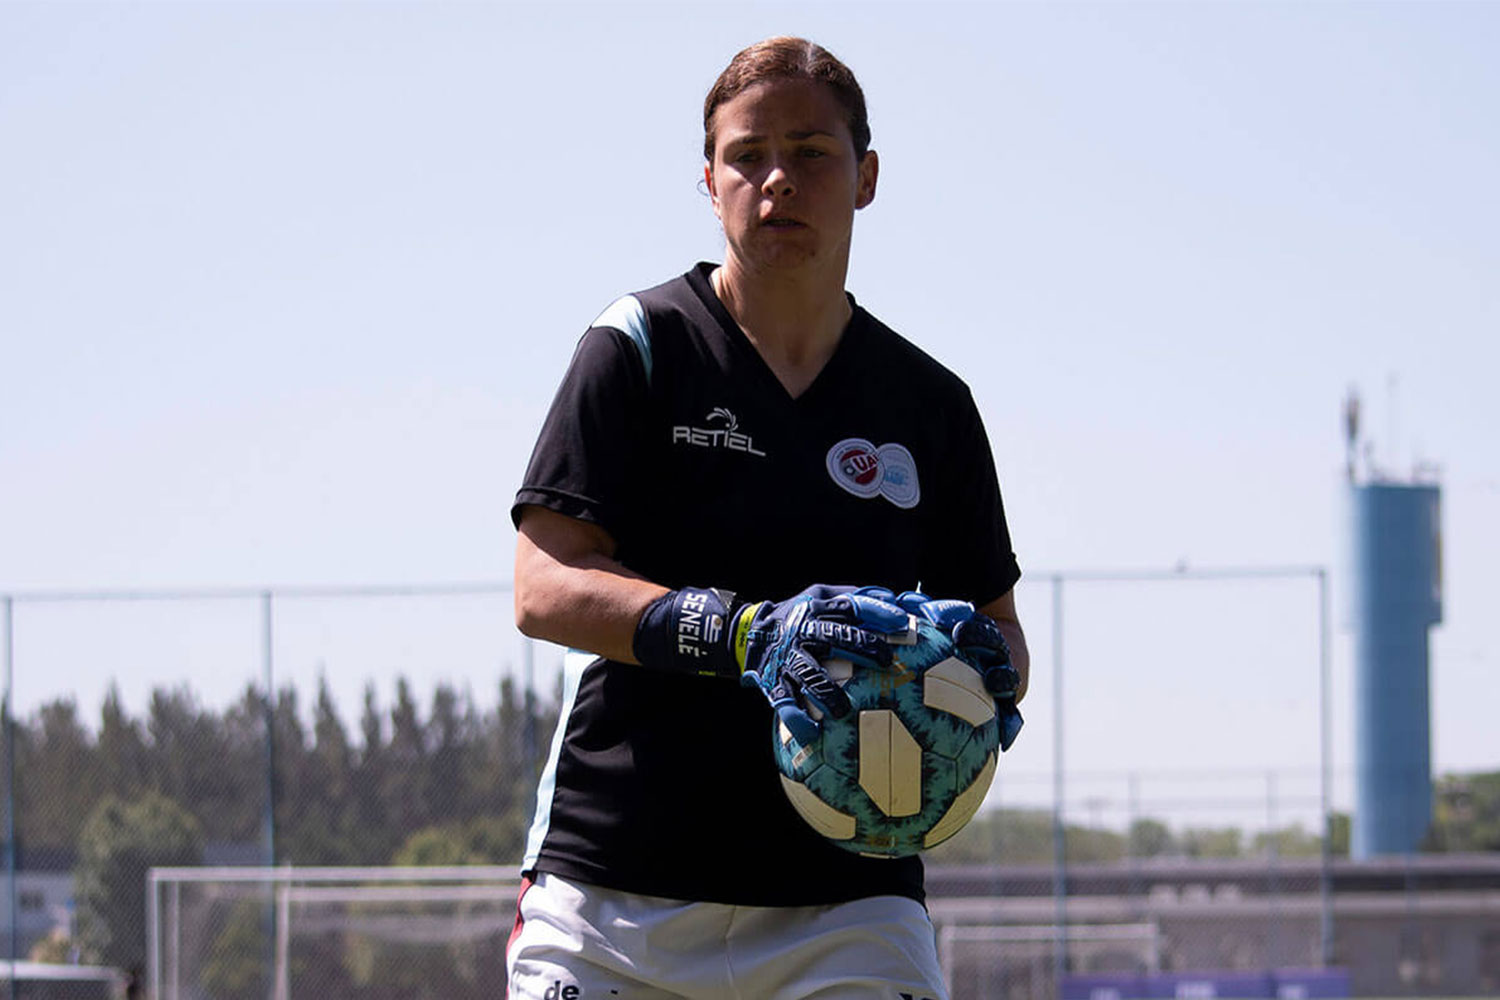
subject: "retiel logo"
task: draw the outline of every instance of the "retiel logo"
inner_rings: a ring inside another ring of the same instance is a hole
[[[865,499],[882,496],[902,509],[914,508],[920,500],[920,488],[915,461],[909,451],[901,444],[891,443],[878,446],[863,438],[847,438],[834,445],[828,452],[826,458],[827,469],[833,481],[849,493]]]
[[[682,443],[698,447],[735,451],[758,457],[766,457],[765,453],[755,448],[750,435],[738,432],[738,421],[733,412],[724,407],[714,407],[704,420],[709,426],[721,421],[723,426],[696,427],[685,425],[673,425],[672,430],[672,440],[674,444]]]

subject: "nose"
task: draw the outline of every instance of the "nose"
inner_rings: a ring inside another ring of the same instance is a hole
[[[783,163],[779,159],[773,160],[762,184],[763,193],[769,196],[783,198],[788,197],[795,193],[795,185],[790,174]]]

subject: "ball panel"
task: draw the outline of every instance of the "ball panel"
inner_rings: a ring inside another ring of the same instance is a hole
[[[996,771],[997,755],[992,753],[987,758],[984,766],[968,787],[959,793],[948,810],[928,832],[923,839],[923,849],[932,847],[955,834],[974,816],[985,798]]]
[[[994,699],[985,688],[982,677],[972,666],[954,657],[949,657],[927,670],[923,679],[923,701],[926,706],[958,716],[974,727],[982,725],[997,716]]]
[[[857,826],[855,817],[837,810],[818,796],[803,784],[793,781],[783,775],[781,779],[783,788],[794,807],[807,823],[825,837],[838,841],[847,841],[855,836]]]
[[[879,810],[887,816],[897,817],[915,815],[922,808],[922,749],[894,712],[887,710],[859,712],[859,784]]]

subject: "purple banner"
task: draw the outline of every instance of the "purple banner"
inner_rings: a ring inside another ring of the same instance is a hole
[[[1333,1000],[1350,997],[1350,980],[1348,970],[1341,968],[1327,969],[1281,969],[1274,972],[1277,1000]]]
[[[1060,1000],[1144,1000],[1148,997],[1146,976],[1126,974],[1089,974],[1085,975],[1064,975],[1060,985]]]
[[[1212,970],[1143,975],[1119,974],[1078,974],[1064,976],[1060,984],[1060,1000],[1335,1000],[1349,997],[1349,977],[1346,969],[1280,969],[1260,972]]]

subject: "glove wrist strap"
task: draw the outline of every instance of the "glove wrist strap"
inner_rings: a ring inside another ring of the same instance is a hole
[[[739,604],[733,592],[714,588],[706,589],[688,587],[670,591],[648,605],[637,625],[632,644],[636,659],[644,666],[674,672],[713,676],[738,677],[741,671],[732,646],[731,624]]]
[[[757,613],[766,603],[758,602],[753,604],[742,604],[734,616],[729,645],[738,673],[743,674],[747,659],[749,638],[752,626]]]

